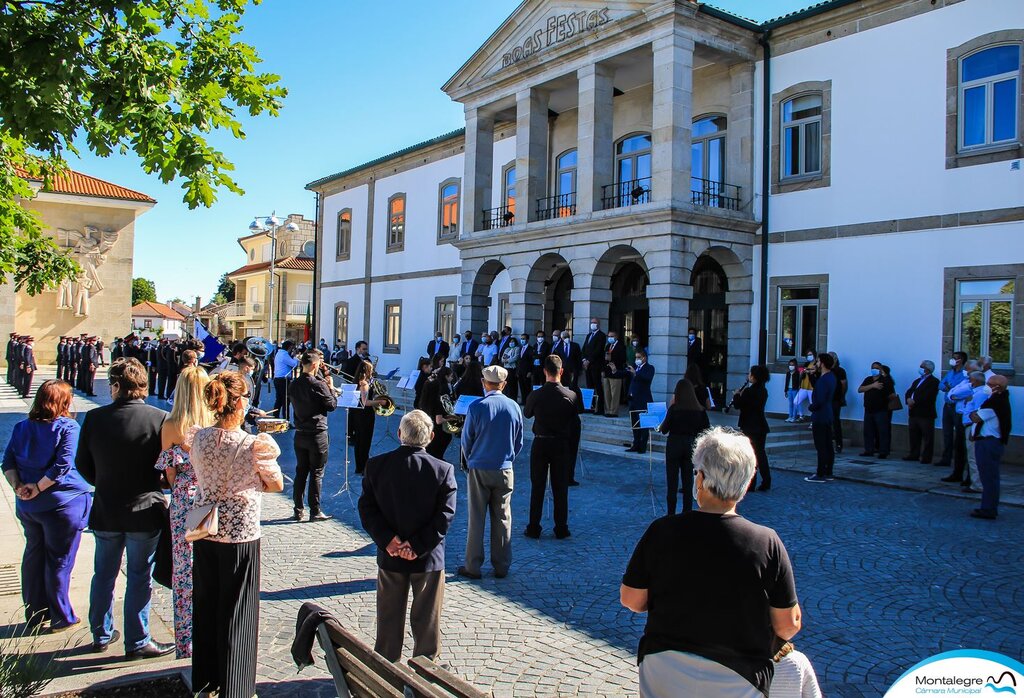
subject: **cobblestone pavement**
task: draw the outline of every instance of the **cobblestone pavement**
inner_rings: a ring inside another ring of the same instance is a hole
[[[968,501],[841,480],[826,486],[807,484],[798,473],[777,472],[773,491],[753,494],[740,505],[741,514],[778,530],[793,560],[805,624],[796,644],[811,658],[827,696],[879,696],[910,664],[935,653],[964,647],[988,649],[1024,660],[1024,553],[1018,542],[1024,521],[1024,509],[1005,506],[997,522],[967,518]],[[482,582],[467,581],[453,575],[463,558],[466,526],[465,477],[459,472],[459,506],[448,543],[442,663],[495,696],[636,695],[635,647],[645,620],[618,605],[618,585],[633,545],[651,520],[663,513],[664,486],[660,456],[650,462],[590,451],[583,452],[582,487],[571,489],[570,540],[555,540],[548,512],[541,540],[522,537],[529,496],[528,445],[516,468],[517,485],[513,499],[514,559],[510,577],[496,581],[486,563]],[[344,436],[332,442],[323,506],[337,518],[324,523],[291,523],[291,490],[264,499],[263,578],[259,667],[260,697],[335,695],[322,661],[297,675],[289,653],[296,612],[301,602],[313,599],[337,615],[345,625],[372,644],[374,633],[375,549],[359,525],[355,503],[361,484],[354,477],[350,493],[343,491]],[[374,454],[397,445],[385,432],[397,430],[397,414],[389,422],[379,419]],[[288,476],[295,471],[290,435],[281,435],[282,465]],[[344,435],[344,414],[331,416],[332,434]],[[457,441],[447,455],[456,457]]]

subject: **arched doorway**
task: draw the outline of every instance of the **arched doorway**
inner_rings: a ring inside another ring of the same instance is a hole
[[[608,331],[617,331],[623,341],[627,341],[629,337],[636,336],[640,338],[642,345],[646,345],[649,338],[649,327],[650,313],[646,290],[649,280],[647,273],[638,263],[630,261],[622,264],[613,274],[611,278],[612,301],[609,310]]]
[[[572,292],[574,287],[572,272],[566,264],[555,270],[550,279],[546,281],[544,319],[545,326],[549,331],[571,329],[574,316],[573,309]]]
[[[702,343],[703,355],[700,367],[711,390],[714,401],[720,407],[726,405],[728,362],[728,307],[726,303],[727,279],[722,266],[709,255],[699,257],[693,269],[691,279],[693,297],[690,303],[689,324],[696,329]]]
[[[469,306],[463,305],[460,321],[460,333],[466,330],[472,330],[477,337],[482,333],[499,326],[508,310],[508,300],[511,288],[509,275],[503,263],[495,259],[491,259],[482,264],[474,276]]]

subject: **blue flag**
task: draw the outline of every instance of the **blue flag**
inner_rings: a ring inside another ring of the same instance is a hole
[[[216,361],[218,357],[226,348],[216,337],[209,333],[205,327],[196,319],[194,322],[194,334],[195,338],[202,342],[204,346],[205,352],[200,362],[209,363]]]

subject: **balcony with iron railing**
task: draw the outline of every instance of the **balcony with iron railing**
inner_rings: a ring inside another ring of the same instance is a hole
[[[652,200],[651,177],[637,179],[624,181],[602,186],[602,209],[607,210],[648,203]]]
[[[502,228],[509,227],[515,224],[515,205],[499,207],[483,211],[482,230],[487,231]]]
[[[740,211],[742,207],[740,194],[742,190],[739,186],[711,180],[693,177],[691,181],[691,203],[696,206],[723,209],[733,211]]]
[[[576,215],[576,192],[570,192],[553,196],[537,199],[536,203],[537,209],[537,220],[543,221],[569,217]]]

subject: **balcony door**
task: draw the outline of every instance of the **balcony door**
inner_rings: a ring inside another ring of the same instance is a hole
[[[695,203],[706,206],[719,207],[721,203],[722,185],[725,180],[725,142],[727,121],[725,116],[715,115],[694,120],[692,132],[691,160],[692,176],[691,189]]]

